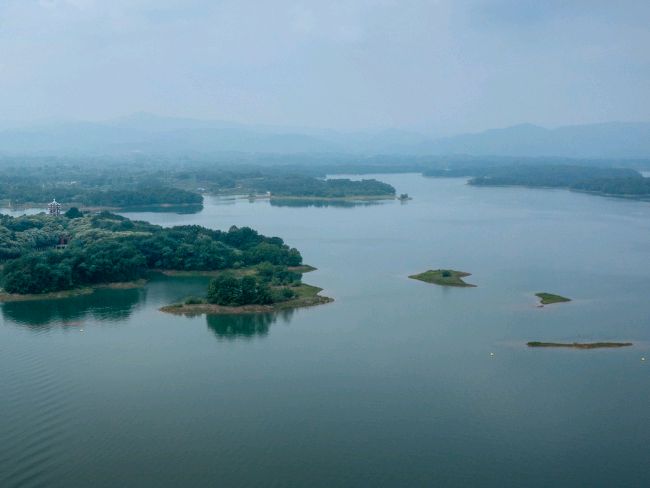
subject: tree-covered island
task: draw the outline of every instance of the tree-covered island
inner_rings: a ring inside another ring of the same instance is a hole
[[[447,269],[438,269],[436,270],[429,270],[420,274],[410,275],[409,278],[443,286],[468,287],[475,287],[476,285],[467,283],[462,279],[472,274],[470,273]]]
[[[249,269],[219,272],[210,282],[204,297],[190,297],[180,303],[162,307],[162,311],[182,315],[269,312],[290,308],[304,307],[328,303],[334,300],[320,295],[321,288],[302,283],[302,273],[312,271],[312,267],[289,267],[281,265],[276,266],[266,262]]]
[[[392,185],[373,179],[352,180],[343,178],[333,179],[324,179],[302,175],[273,175],[241,180],[242,187],[253,192],[267,192],[273,198],[341,199],[390,199],[395,198],[396,190]]]
[[[220,272],[208,291],[208,298],[225,306],[264,305],[304,298],[311,294],[314,302],[324,298],[315,296],[320,290],[301,283],[301,273],[311,268],[302,266],[302,257],[299,251],[286,245],[280,237],[267,237],[248,227],[232,227],[227,231],[213,230],[194,225],[165,228],[145,222],[136,221],[108,212],[86,215],[73,211],[64,216],[37,215],[16,217],[0,215],[0,300],[4,301],[49,296],[62,297],[90,287],[137,282],[146,278],[150,271]]]

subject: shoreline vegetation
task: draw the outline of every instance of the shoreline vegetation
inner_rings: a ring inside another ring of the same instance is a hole
[[[571,299],[558,295],[545,292],[540,292],[535,294],[540,300],[539,308],[545,306],[543,305],[548,305],[558,303],[563,303],[572,301]]]
[[[118,282],[102,283],[71,289],[45,293],[27,294],[9,293],[0,288],[0,303],[4,303],[24,301],[55,300],[71,298],[72,297],[91,294],[100,289],[132,289],[144,287],[151,279],[156,274],[172,277],[215,277],[224,273],[233,271],[229,270],[195,271],[178,270],[152,269],[145,278],[130,281]],[[307,265],[286,267],[291,272],[302,274],[314,271],[318,268]],[[257,271],[257,266],[237,269],[235,274],[239,276],[254,275]]]
[[[532,341],[527,343],[527,346],[533,348],[563,348],[586,349],[611,348],[629,347],[634,344],[630,342],[605,342],[583,343],[579,343],[575,342],[571,343],[562,343],[546,342]]]
[[[222,313],[263,312],[328,303],[333,300],[319,295],[320,288],[302,283],[302,275],[316,268],[303,264],[300,252],[286,245],[281,238],[265,236],[250,228],[233,226],[226,232],[193,225],[163,227],[109,213],[85,214],[73,207],[63,215],[0,216],[0,302],[58,299],[90,294],[101,287],[119,289],[141,287],[157,273],[172,276],[204,276],[209,279],[203,297],[190,297],[181,304],[165,309],[185,313]]]
[[[39,294],[22,294],[8,293],[0,289],[0,303],[4,303],[26,301],[53,300],[65,299],[77,296],[93,294],[97,289],[132,289],[144,287],[148,281],[147,279],[139,279],[137,280],[122,282],[102,283],[73,289]]]
[[[409,278],[429,283],[443,286],[466,287],[476,287],[476,285],[467,283],[462,279],[472,274],[470,273],[447,269],[438,269],[436,270],[430,270],[417,274],[408,276]]]

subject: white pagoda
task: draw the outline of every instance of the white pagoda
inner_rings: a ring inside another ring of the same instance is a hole
[[[61,204],[56,201],[54,198],[52,202],[48,204],[48,214],[51,216],[60,216],[61,212]]]

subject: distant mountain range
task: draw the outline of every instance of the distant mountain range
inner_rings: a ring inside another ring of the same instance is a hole
[[[414,132],[395,130],[344,132],[331,130],[291,128],[248,125],[227,122],[156,116],[150,114],[140,113],[131,116],[100,123],[91,122],[53,123],[0,131],[0,154],[35,154],[48,155],[121,154],[133,152],[174,155],[208,154],[227,152],[286,154],[307,153],[427,155],[452,155],[592,158],[650,158],[650,123],[625,123],[621,122],[568,126],[550,129],[528,124],[436,139]]]

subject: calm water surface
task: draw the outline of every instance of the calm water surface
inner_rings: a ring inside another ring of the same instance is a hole
[[[319,268],[304,280],[322,286],[335,303],[278,315],[185,318],[162,314],[158,307],[205,289],[206,279],[158,278],[140,290],[105,290],[69,300],[3,304],[0,313],[0,487],[335,486],[580,486],[625,487],[648,486],[650,467],[650,204],[553,190],[473,188],[458,179],[428,179],[415,175],[380,175],[414,200],[348,207],[272,205],[266,200],[208,198],[200,214],[131,213],[127,216],[165,225],[199,224],[214,228],[249,225],[269,235],[278,235],[301,250],[306,262]],[[408,275],[440,266],[468,271],[477,288],[452,290],[407,279]],[[569,341],[630,340],[636,346],[619,350],[530,350],[523,345],[529,340]],[[573,298],[574,302],[539,309],[532,293],[547,290]]]

